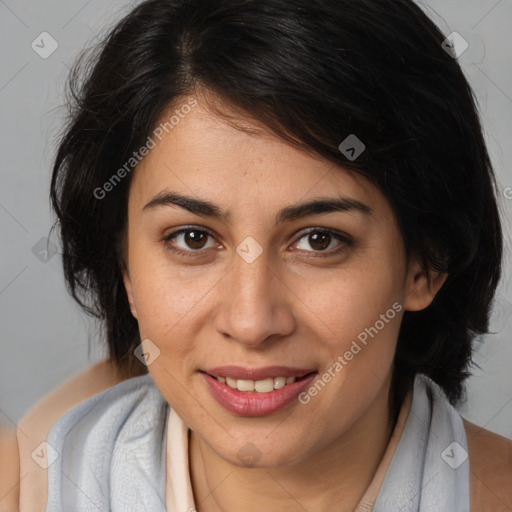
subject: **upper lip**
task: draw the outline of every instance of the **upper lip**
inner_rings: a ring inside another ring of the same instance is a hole
[[[281,377],[302,377],[315,371],[314,369],[309,369],[285,366],[271,366],[256,368],[247,367],[232,365],[204,369],[203,371],[208,374],[215,377],[229,377],[234,379],[247,380],[263,380],[268,378]]]

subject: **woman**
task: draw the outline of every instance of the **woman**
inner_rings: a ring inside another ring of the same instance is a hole
[[[490,305],[501,274],[502,238],[493,173],[470,88],[441,33],[412,1],[148,0],[137,6],[113,30],[87,69],[76,68],[72,77],[73,111],[56,156],[51,193],[62,236],[64,272],[71,292],[87,311],[103,319],[112,362],[125,379],[68,410],[51,428],[47,436],[48,512],[79,510],[227,511],[232,510],[359,510],[471,511],[510,509],[512,464],[505,454],[512,443],[484,433],[464,422],[453,406],[462,398],[476,336],[487,333]]]

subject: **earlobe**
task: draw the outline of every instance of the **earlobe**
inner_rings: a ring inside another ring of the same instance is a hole
[[[404,309],[410,311],[417,311],[425,309],[430,305],[448,277],[447,273],[430,270],[430,284],[428,281],[426,272],[418,261],[414,261],[409,270],[406,283],[406,293],[404,303]]]
[[[123,270],[123,280],[127,296],[131,311],[133,316],[137,319],[137,313],[133,297],[131,281],[127,270]]]

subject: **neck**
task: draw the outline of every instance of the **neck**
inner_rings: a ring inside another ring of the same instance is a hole
[[[330,509],[342,512],[352,512],[357,506],[369,485],[378,467],[393,431],[395,419],[390,417],[388,407],[389,387],[385,382],[371,404],[349,429],[332,443],[319,452],[290,466],[265,468],[242,468],[229,463],[217,454],[193,432],[190,433],[189,457],[191,469],[191,479],[197,512],[228,512],[242,509],[248,512],[295,510],[302,509],[312,512]]]

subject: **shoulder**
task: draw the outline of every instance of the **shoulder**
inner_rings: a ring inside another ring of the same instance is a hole
[[[120,510],[129,510],[133,505],[133,497],[137,496],[143,509],[155,509],[153,505],[160,502],[165,493],[165,447],[169,406],[150,374],[130,378],[92,397],[69,410],[54,423],[47,436],[48,469],[47,474],[47,512],[62,512],[62,503],[67,503],[67,510],[88,510],[91,498],[99,510],[108,510],[112,499]]]
[[[30,445],[33,449],[42,441],[44,441],[52,425],[65,413],[76,405],[97,394],[121,382],[112,363],[108,361],[103,361],[94,365],[77,375],[68,379],[36,403],[22,418],[19,423],[18,440],[21,449]]]
[[[150,374],[146,374],[127,379],[94,395],[70,409],[53,424],[47,436],[47,442],[57,449],[61,450],[61,455],[65,456],[66,445],[72,447],[74,456],[87,452],[95,440],[104,441],[106,432],[112,448],[120,437],[134,436],[155,428],[155,423],[162,424],[162,420],[166,418],[168,404],[156,386]]]
[[[35,404],[23,417],[19,422],[17,436],[19,448],[21,483],[20,484],[20,511],[43,512],[46,506],[47,490],[47,469],[36,463],[36,457],[32,457],[34,450],[39,449],[38,453],[43,453],[46,440],[51,427],[68,411],[89,398],[117,384],[122,381],[111,362],[107,360],[96,364],[61,384]]]
[[[0,512],[13,512],[18,510],[19,494],[19,480],[20,476],[19,465],[19,458],[16,434],[16,429],[0,423]]]
[[[469,456],[470,472],[471,512],[486,512],[490,510],[494,512],[510,512],[512,508],[512,440],[492,432],[463,419],[467,439]]]

